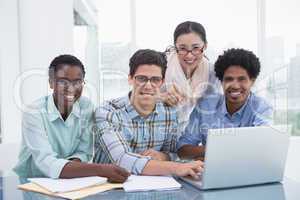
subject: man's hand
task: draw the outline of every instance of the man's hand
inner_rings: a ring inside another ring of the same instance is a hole
[[[204,164],[202,161],[192,161],[194,162],[186,163],[178,163],[174,170],[174,174],[178,176],[190,176],[194,178],[195,179],[199,179],[199,178],[198,174],[203,172],[203,168]]]
[[[105,177],[107,177],[109,182],[117,183],[121,183],[125,182],[130,174],[128,171],[123,168],[120,167],[114,164],[99,164],[99,172],[98,176]]]
[[[153,149],[150,149],[146,150],[140,153],[141,155],[145,156],[149,156],[153,159],[163,161],[169,161],[170,159],[169,155],[166,153],[157,151]]]

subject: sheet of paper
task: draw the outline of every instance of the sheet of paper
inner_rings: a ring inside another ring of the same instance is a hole
[[[131,175],[128,179],[123,185],[124,190],[127,192],[143,191],[156,190],[173,190],[181,188],[181,184],[178,183],[173,177],[167,176],[141,176]]]
[[[25,183],[27,184],[18,185],[18,189],[24,190],[26,191],[35,192],[51,196],[58,197],[62,197],[62,198],[75,200],[84,198],[88,196],[96,194],[102,192],[114,189],[121,188],[122,188],[123,184],[113,183],[115,184],[110,183],[106,183],[99,185],[93,186],[75,191],[60,193],[53,193],[49,191],[34,183]]]
[[[75,178],[69,179],[61,179],[41,178],[29,178],[28,180],[33,183],[34,183],[50,191],[55,193],[58,192],[66,192],[73,191],[92,186],[97,185],[99,185],[107,182],[107,178],[100,177],[96,176],[95,176],[90,177]]]

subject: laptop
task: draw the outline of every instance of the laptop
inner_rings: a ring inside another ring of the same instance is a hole
[[[205,159],[204,162],[204,170],[199,180],[195,180],[189,177],[182,177],[180,178],[196,187],[204,190],[211,189],[234,187],[260,184],[276,182],[282,181],[283,177],[288,150],[289,142],[289,135],[290,126],[284,125],[279,126],[268,126],[250,127],[236,128],[214,129],[209,129],[207,138]]]

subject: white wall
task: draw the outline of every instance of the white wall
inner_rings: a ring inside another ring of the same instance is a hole
[[[47,69],[52,59],[59,54],[73,54],[73,0],[42,0],[44,1],[36,0],[28,0],[24,1],[20,0],[19,6],[20,12],[20,42],[21,64],[21,71],[26,72],[33,69],[41,69],[45,70],[45,76],[34,75],[25,81],[22,89],[23,93],[24,102],[29,103],[38,97],[46,95],[48,91],[48,80]]]
[[[15,105],[14,101],[13,94],[14,83],[20,71],[19,33],[18,0],[0,0],[0,25],[1,23],[0,32],[0,72],[1,78],[0,76],[1,107],[1,130],[3,138],[3,142],[8,143],[15,142],[19,140],[20,128],[21,121],[20,116],[20,112]],[[3,163],[3,159],[0,159],[0,165],[2,161]],[[1,153],[2,158],[2,152]]]
[[[73,0],[42,0],[28,0],[24,1],[20,0],[0,0],[0,25],[0,42],[1,90],[1,119],[3,142],[0,146],[0,169],[9,169],[15,164],[20,143],[21,135],[21,109],[16,103],[14,97],[14,92],[15,82],[22,74],[30,72],[34,69],[34,75],[28,77],[21,83],[20,92],[21,102],[27,104],[31,102],[35,99],[48,93],[47,70],[49,63],[56,56],[64,53],[73,53]],[[8,159],[2,159],[7,155]],[[44,75],[40,75],[41,71]],[[36,72],[40,73],[37,76]]]

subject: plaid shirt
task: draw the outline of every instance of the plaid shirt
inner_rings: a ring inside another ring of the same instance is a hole
[[[151,158],[147,156],[141,156],[140,153],[148,149],[153,149],[157,151],[170,152],[176,152],[176,145],[178,137],[179,129],[176,112],[170,107],[164,106],[160,101],[156,104],[155,109],[150,115],[145,118],[139,115],[135,109],[131,104],[128,95],[105,103],[105,105],[98,108],[95,114],[96,121],[95,134],[95,153],[94,162],[99,163],[115,163],[134,174],[140,174],[147,163]]]

